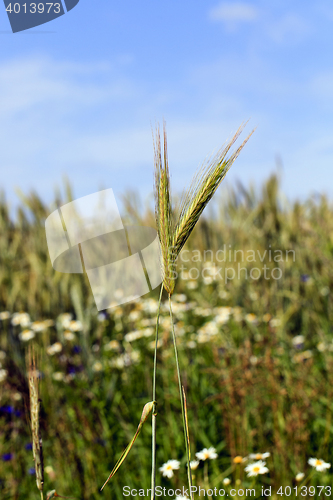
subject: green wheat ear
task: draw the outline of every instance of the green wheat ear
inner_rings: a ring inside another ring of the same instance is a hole
[[[161,248],[161,254],[163,282],[164,287],[170,296],[172,295],[175,284],[172,273],[173,260],[172,257],[172,230],[173,232],[170,186],[170,178],[168,165],[166,132],[164,123],[163,128],[164,148],[162,161],[162,155],[160,134],[159,127],[157,127],[156,134],[156,143],[154,142],[155,189],[155,213],[157,229]]]
[[[174,275],[175,261],[190,235],[208,203],[211,199],[231,166],[254,131],[254,129],[238,148],[228,156],[229,151],[243,130],[245,125],[241,125],[230,141],[210,160],[200,168],[194,177],[190,186],[183,196],[180,205],[179,214],[177,222],[173,224],[170,189],[170,179],[167,154],[167,144],[165,122],[163,128],[164,147],[163,162],[159,126],[156,131],[156,145],[154,142],[155,185],[155,212],[156,222],[161,248],[163,285],[170,297],[174,290],[175,282]]]
[[[213,196],[231,166],[254,131],[254,129],[238,148],[228,158],[227,156],[231,148],[243,130],[245,125],[241,125],[233,137],[216,155],[200,168],[194,177],[189,188],[183,196],[181,201],[178,219],[174,229],[172,241],[174,256],[177,257],[185,244],[199,219],[204,209]]]

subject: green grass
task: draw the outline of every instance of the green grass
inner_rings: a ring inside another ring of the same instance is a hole
[[[332,485],[332,471],[315,473],[307,461],[312,456],[333,463],[332,383],[333,371],[332,293],[333,289],[333,206],[325,197],[287,205],[281,202],[277,178],[273,175],[259,192],[239,186],[229,193],[228,199],[216,201],[212,212],[204,213],[178,259],[179,276],[173,298],[173,309],[182,380],[186,393],[192,457],[204,447],[215,446],[219,458],[199,465],[194,474],[194,484],[203,486],[206,479],[211,487],[221,487],[225,475],[233,481],[229,487],[255,487],[259,493],[263,484],[276,493],[280,486],[296,487],[295,475],[303,471],[308,485]],[[4,199],[0,204],[0,311],[27,312],[32,321],[54,320],[54,324],[35,334],[34,339],[24,342],[19,335],[27,327],[11,324],[12,318],[0,320],[0,362],[7,375],[0,384],[0,498],[39,499],[35,478],[28,470],[33,467],[32,451],[25,448],[32,441],[28,422],[29,393],[25,363],[25,353],[29,344],[34,343],[40,354],[41,431],[43,439],[45,474],[45,491],[56,489],[59,495],[75,496],[82,499],[123,498],[122,489],[125,484],[133,488],[149,488],[151,476],[151,426],[148,420],[125,462],[103,491],[99,491],[122,452],[135,434],[144,404],[151,400],[155,322],[159,289],[134,303],[109,310],[105,320],[100,322],[86,276],[56,273],[50,264],[45,239],[44,220],[50,212],[35,193],[24,199],[16,220],[11,220]],[[161,311],[157,371],[157,468],[170,459],[180,459],[181,466],[171,479],[163,478],[157,469],[156,484],[175,489],[187,484],[182,418],[166,294]],[[246,464],[233,464],[234,457],[258,452],[271,452],[265,463],[270,472],[253,481],[244,471]],[[148,207],[139,213],[128,196],[123,219],[155,227],[154,212]],[[253,268],[262,269],[264,265],[282,271],[282,279],[253,279],[248,275]],[[66,334],[59,315],[67,312],[82,323],[82,330]],[[221,250],[242,250],[234,261],[223,262]],[[225,267],[236,269],[235,279],[225,281]],[[62,350],[50,355],[47,347],[61,342]],[[214,264],[224,279],[209,277]],[[269,249],[272,255],[284,256],[278,263],[270,259]],[[69,190],[66,198],[56,200],[61,205],[72,198]],[[247,270],[248,280],[244,269],[237,278],[237,263]],[[295,346],[292,339],[299,335],[305,338]],[[187,279],[190,267],[192,276],[199,274],[199,279]],[[125,335],[138,331],[136,341]],[[256,261],[250,262],[251,250],[255,252]],[[316,493],[312,498],[328,498]]]

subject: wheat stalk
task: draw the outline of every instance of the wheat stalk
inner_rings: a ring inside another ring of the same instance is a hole
[[[167,155],[167,146],[165,123],[163,125],[164,149],[164,162],[162,158],[160,134],[158,126],[156,133],[156,146],[154,142],[155,186],[155,212],[157,229],[161,246],[163,279],[163,285],[169,296],[169,305],[171,324],[171,330],[174,348],[181,404],[188,472],[188,480],[192,500],[192,478],[190,464],[190,445],[185,392],[182,385],[178,357],[171,301],[171,296],[174,290],[175,282],[173,275],[173,268],[178,255],[185,244],[206,206],[215,193],[222,180],[253,132],[253,130],[233,154],[227,158],[228,153],[244,128],[242,125],[231,140],[217,154],[207,165],[202,167],[195,176],[181,203],[178,221],[174,227],[172,220],[172,215],[170,191],[170,180]],[[152,446],[153,454],[152,477],[152,500],[156,497],[153,488],[155,484],[155,462],[156,458],[155,449],[156,423],[153,418],[153,442]],[[156,356],[158,325],[157,319],[153,384],[154,384],[154,401],[155,399],[156,365]],[[161,302],[163,286],[160,297]]]
[[[40,433],[39,420],[40,403],[39,396],[39,373],[36,367],[35,351],[30,346],[28,353],[27,363],[28,367],[28,378],[30,402],[30,423],[32,435],[33,454],[35,465],[36,481],[37,487],[41,494],[41,500],[43,500],[43,491],[44,475],[43,462],[42,441]]]

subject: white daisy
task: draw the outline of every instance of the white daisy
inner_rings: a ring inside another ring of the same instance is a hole
[[[70,321],[67,327],[70,330],[74,332],[82,331],[83,330],[83,326],[81,322],[77,320],[74,320]]]
[[[209,449],[205,448],[199,452],[196,453],[196,457],[200,460],[204,461],[207,459],[216,459],[218,456],[214,447],[210,447]]]
[[[252,454],[249,455],[249,459],[254,460],[263,460],[269,457],[271,453],[267,452],[266,453],[262,453]]]
[[[295,478],[296,481],[298,482],[302,481],[303,477],[304,479],[305,474],[301,472],[297,473],[297,474]]]
[[[67,329],[64,333],[64,336],[65,340],[70,341],[74,341],[76,337],[74,333],[68,330]]]
[[[223,484],[226,486],[228,486],[231,482],[232,481],[228,478],[224,478],[223,480]]]
[[[22,331],[19,335],[20,340],[25,342],[30,340],[34,338],[35,336],[35,335],[34,331],[26,329],[27,330]]]
[[[196,470],[198,468],[199,462],[200,461],[195,460],[190,462],[190,466],[191,470]]]
[[[62,351],[62,344],[59,342],[57,342],[52,345],[47,347],[46,352],[47,350],[47,354],[49,354],[51,356]]]
[[[166,477],[170,478],[174,476],[173,471],[179,469],[180,465],[180,462],[177,460],[168,460],[167,462],[162,465],[159,469],[163,476]]]
[[[246,468],[245,466],[245,471],[248,472],[248,477],[255,476],[256,476],[259,474],[264,474],[270,471],[269,470],[266,466],[265,468],[265,462],[264,462],[261,460],[258,461],[252,464],[249,464]]]
[[[310,458],[308,461],[308,463],[312,466],[316,468],[316,470],[321,472],[331,467],[331,464],[325,462],[321,459],[314,458]]]

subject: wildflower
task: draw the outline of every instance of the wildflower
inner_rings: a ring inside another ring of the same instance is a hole
[[[31,328],[34,332],[38,332],[43,331],[46,327],[45,323],[41,321],[36,321],[31,324]]]
[[[0,369],[0,383],[4,381],[6,378],[8,374],[7,370],[3,369]]]
[[[104,345],[104,350],[107,351],[114,350],[116,351],[120,349],[120,345],[118,341],[117,340],[113,340]]]
[[[296,481],[299,482],[304,478],[305,474],[301,472],[297,473],[297,474],[295,478]]]
[[[81,322],[76,320],[71,320],[68,325],[68,329],[69,329],[74,332],[82,331],[83,330],[83,326]]]
[[[265,468],[265,462],[261,460],[258,461],[252,464],[249,464],[245,469],[246,472],[248,472],[248,477],[255,476],[256,476],[259,474],[264,474],[270,471],[269,470],[266,466]]]
[[[263,315],[263,318],[262,318],[265,323],[268,323],[272,317],[271,314],[267,313]]]
[[[57,381],[62,381],[64,378],[64,373],[60,372],[54,372],[52,376],[53,379]]]
[[[249,360],[251,365],[255,366],[258,362],[258,358],[256,356],[252,355],[253,356],[250,356]]]
[[[331,464],[325,462],[321,459],[314,458],[310,458],[308,461],[309,465],[310,465],[316,468],[316,470],[321,472],[331,467]]]
[[[329,294],[330,290],[328,286],[323,287],[320,291],[320,294],[323,296],[327,296]]]
[[[70,341],[74,341],[75,339],[76,338],[74,333],[68,330],[67,329],[64,333],[64,336],[65,340]]]
[[[62,351],[62,344],[59,342],[57,342],[52,345],[48,347],[47,348],[46,350],[49,355],[51,356]]]
[[[35,469],[34,467],[30,467],[28,470],[28,474],[31,475],[35,475]]]
[[[163,476],[166,477],[170,478],[174,476],[173,472],[174,470],[178,470],[180,466],[180,462],[177,460],[169,460],[164,464],[159,469]]]
[[[324,342],[319,342],[317,346],[317,348],[320,352],[324,352],[326,350],[326,346]]]
[[[231,482],[232,481],[228,478],[224,478],[223,480],[223,484],[226,486],[228,486]]]
[[[281,320],[277,318],[273,318],[269,321],[269,325],[274,328],[280,326],[281,324]]]
[[[58,319],[60,323],[63,328],[68,328],[69,324],[73,317],[71,313],[64,313],[60,315],[59,315]]]
[[[305,283],[306,282],[309,280],[309,275],[305,274],[302,274],[301,277],[301,282]]]
[[[195,341],[191,340],[189,341],[188,341],[186,345],[187,345],[188,348],[192,349],[196,348],[196,344],[197,345]]]
[[[6,353],[4,351],[0,350],[0,360],[4,360],[6,356]]]
[[[205,275],[203,278],[203,280],[204,284],[208,285],[212,283],[214,281],[213,278],[214,277],[208,276]]]
[[[102,312],[98,314],[97,318],[99,322],[102,322],[106,321],[107,317],[107,315],[103,312]]]
[[[188,289],[196,289],[198,287],[198,283],[195,281],[188,281],[186,285]]]
[[[140,318],[142,313],[140,312],[142,311],[134,310],[130,312],[128,316],[128,320],[131,321],[136,321]]]
[[[234,456],[233,463],[235,464],[239,464],[244,462],[248,459],[246,457],[236,456],[235,458]]]
[[[304,341],[304,336],[302,335],[297,335],[292,339],[292,343],[295,348],[300,349],[303,347]]]
[[[186,302],[187,300],[187,296],[184,294],[174,294],[173,297],[174,300],[180,302]]]
[[[31,451],[33,447],[31,442],[30,442],[25,445],[25,449],[28,451]]]
[[[270,455],[269,451],[264,453],[250,454],[249,457],[252,460],[264,460],[264,459],[269,457]]]
[[[141,338],[145,335],[144,334],[142,330],[140,331],[133,331],[128,333],[124,336],[124,340],[127,342],[131,342]]]
[[[2,460],[5,461],[9,461],[13,458],[13,454],[11,453],[7,453],[2,455]]]
[[[98,372],[102,371],[103,367],[102,363],[100,361],[96,361],[93,365],[92,367],[93,371]]]
[[[216,459],[218,455],[217,456],[216,449],[213,447],[208,448],[210,449],[205,448],[201,451],[196,453],[196,457],[200,460],[204,461],[207,459]]]
[[[196,470],[198,468],[199,462],[200,461],[195,460],[190,462],[190,466],[191,470]]]
[[[245,315],[245,319],[250,323],[256,325],[258,324],[258,320],[255,314],[252,313]]]
[[[5,405],[0,407],[0,412],[11,414],[15,413],[14,412],[14,407],[9,405]]]
[[[22,327],[26,327],[30,325],[30,318],[29,314],[24,312],[19,312],[21,313],[15,313],[13,314],[11,323],[15,326],[19,325]]]
[[[176,498],[176,500],[188,500],[188,496],[184,495],[177,495]]]
[[[1,313],[0,311],[0,320],[5,320],[10,318],[10,312],[6,311],[2,311]]]
[[[26,329],[27,330],[22,331],[19,335],[20,340],[25,342],[30,340],[34,338],[35,336],[35,335],[34,331]]]

